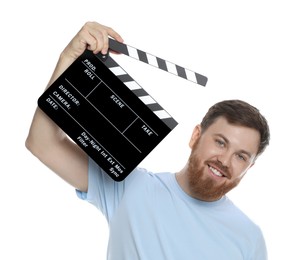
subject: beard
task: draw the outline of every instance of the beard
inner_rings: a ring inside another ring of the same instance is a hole
[[[187,172],[189,189],[193,198],[199,199],[203,201],[214,201],[218,200],[224,196],[228,192],[232,189],[237,186],[240,181],[239,179],[234,180],[236,181],[231,181],[231,175],[227,167],[223,166],[221,162],[213,160],[209,160],[205,161],[201,164],[201,160],[196,152],[196,148],[200,140],[200,137],[192,150],[191,154],[189,158]],[[205,176],[208,175],[204,173],[204,169],[211,163],[226,172],[228,179],[224,182],[220,184],[215,181],[211,176]]]

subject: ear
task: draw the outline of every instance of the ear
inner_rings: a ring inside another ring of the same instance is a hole
[[[189,143],[189,147],[192,149],[194,145],[198,139],[201,135],[201,127],[200,125],[196,125],[192,133],[191,139],[190,139]]]

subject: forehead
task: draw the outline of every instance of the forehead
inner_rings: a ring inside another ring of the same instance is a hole
[[[210,135],[217,136],[223,136],[230,144],[235,146],[239,149],[250,151],[251,153],[255,154],[257,153],[260,141],[260,133],[255,129],[244,126],[229,123],[224,117],[219,117],[206,129],[205,133]]]

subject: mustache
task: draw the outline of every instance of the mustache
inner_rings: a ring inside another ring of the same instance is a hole
[[[204,163],[207,165],[214,166],[214,167],[219,169],[226,177],[230,179],[231,178],[231,174],[229,168],[221,163],[220,161],[216,160],[208,160]]]

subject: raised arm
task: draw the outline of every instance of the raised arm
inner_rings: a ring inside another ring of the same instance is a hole
[[[87,191],[88,187],[88,178],[87,174],[88,164],[88,157],[76,144],[69,139],[61,129],[38,108],[35,112],[25,144],[28,150],[43,163],[63,179],[77,189],[83,191]],[[111,28],[95,22],[87,22],[64,49],[60,56],[55,69],[49,82],[47,87],[51,85],[84,51],[86,48],[96,53],[101,52],[106,55],[108,48],[108,35],[121,42],[123,41],[120,35]]]

